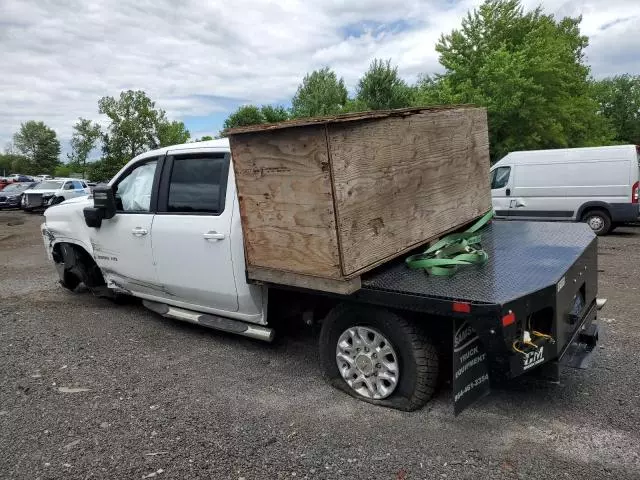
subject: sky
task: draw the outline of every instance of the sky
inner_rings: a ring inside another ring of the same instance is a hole
[[[482,3],[478,0],[201,0],[0,0],[0,151],[4,149],[23,121],[42,120],[59,134],[64,152],[68,152],[72,127],[79,116],[105,123],[98,113],[98,99],[105,95],[118,96],[123,89],[143,89],[170,118],[184,121],[193,137],[217,134],[228,114],[244,103],[288,105],[304,74],[327,65],[343,77],[351,92],[373,58],[391,58],[404,79],[413,83],[419,75],[442,72],[434,47],[440,35],[458,27],[465,13]],[[640,0],[522,0],[526,9],[541,5],[545,12],[561,17],[583,15],[582,32],[591,38],[586,57],[595,78],[627,73],[640,75]]]

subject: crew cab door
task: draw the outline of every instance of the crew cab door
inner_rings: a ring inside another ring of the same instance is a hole
[[[113,182],[116,201],[116,215],[109,219],[103,220],[100,228],[92,229],[91,240],[95,259],[109,285],[118,287],[136,294],[161,296],[165,293],[157,282],[152,254],[151,235],[156,200],[153,186],[159,182],[159,170],[163,157],[144,158],[132,165]]]
[[[158,209],[152,228],[153,254],[158,280],[170,293],[172,299],[190,304],[193,308],[202,307],[224,312],[234,312],[238,310],[238,299],[231,253],[231,226],[233,197],[233,188],[226,192],[230,176],[230,157],[228,153],[213,151],[195,154],[184,151],[169,151],[163,171],[158,197]]]

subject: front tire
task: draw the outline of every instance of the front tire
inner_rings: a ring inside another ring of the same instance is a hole
[[[343,304],[332,310],[323,322],[320,338],[320,360],[324,375],[332,385],[357,398],[375,404],[407,411],[417,410],[427,403],[434,393],[439,377],[439,362],[436,350],[417,326],[392,312],[382,309]]]
[[[612,223],[611,218],[607,212],[603,210],[591,210],[586,213],[583,217],[583,221],[585,221],[593,231],[596,235],[601,236],[605,235],[611,231],[612,227]]]

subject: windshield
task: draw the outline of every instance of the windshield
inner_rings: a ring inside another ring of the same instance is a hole
[[[33,188],[33,190],[56,190],[61,188],[63,183],[62,181],[43,181]]]
[[[7,192],[19,192],[25,190],[29,187],[29,184],[8,184],[2,191],[6,193]]]

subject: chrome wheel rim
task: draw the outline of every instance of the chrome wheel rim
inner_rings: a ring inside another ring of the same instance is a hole
[[[601,230],[603,228],[604,222],[602,218],[597,216],[591,216],[588,220],[588,224],[592,230],[597,231]]]
[[[350,388],[365,398],[376,399],[383,399],[392,394],[398,384],[400,372],[398,357],[390,341],[379,331],[369,327],[360,326],[347,329],[339,337],[336,350],[336,362],[341,375]]]

